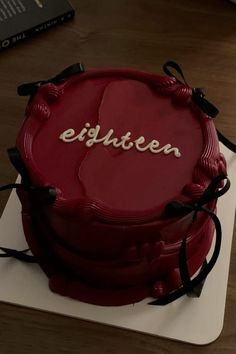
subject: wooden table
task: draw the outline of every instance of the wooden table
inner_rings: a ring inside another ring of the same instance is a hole
[[[16,88],[18,84],[50,77],[72,63],[82,61],[86,67],[123,66],[147,70],[160,73],[162,65],[167,59],[174,59],[183,67],[190,85],[208,88],[208,96],[219,108],[221,113],[215,121],[217,127],[236,143],[236,6],[224,0],[121,0],[117,1],[107,0],[70,0],[77,12],[75,20],[51,30],[32,39],[22,42],[13,48],[0,52],[0,172],[0,186],[14,181],[16,173],[10,164],[5,152],[8,147],[14,146],[17,133],[22,121],[26,99],[16,96]],[[0,303],[0,354],[55,353],[123,353],[147,354],[156,353],[218,353],[227,354],[236,352],[236,243],[234,239],[232,251],[224,328],[219,340],[203,348],[162,339],[74,319],[4,304]],[[9,192],[1,193],[0,211],[3,211]]]

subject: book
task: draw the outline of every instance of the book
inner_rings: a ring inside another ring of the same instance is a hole
[[[62,23],[73,18],[75,13],[74,9],[67,0],[58,0],[54,1],[50,0],[0,0],[0,50],[10,47],[20,41],[35,35],[49,29],[54,26]]]

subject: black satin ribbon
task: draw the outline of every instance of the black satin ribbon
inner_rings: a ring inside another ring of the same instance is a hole
[[[47,203],[54,201],[54,195],[52,192],[53,189],[49,187],[38,187],[26,186],[22,184],[14,183],[15,184],[10,184],[3,186],[0,187],[0,192],[3,191],[11,189],[20,188],[28,191],[31,193],[38,193],[39,197],[43,195],[44,201],[46,200]],[[0,253],[0,258],[12,257],[18,260],[29,263],[38,263],[42,262],[42,259],[38,257],[32,255],[28,255],[26,254],[29,250],[30,249],[26,249],[21,251],[0,246],[0,250],[4,253]]]
[[[178,83],[184,84],[188,86],[188,85],[184,76],[183,72],[181,68],[176,62],[172,61],[167,61],[163,66],[163,70],[166,74],[167,75],[171,77],[174,77]],[[170,69],[170,68],[175,70],[180,76],[182,80],[179,80],[173,73]],[[183,83],[182,81],[183,79]]]
[[[0,258],[2,258],[11,257],[26,263],[38,263],[42,261],[42,259],[38,257],[31,255],[26,254],[26,253],[31,250],[27,249],[20,251],[14,249],[10,249],[5,247],[0,247],[0,250],[5,253],[0,253]]]
[[[17,149],[16,148],[8,149],[8,154],[11,162],[21,176],[22,178],[22,183],[14,183],[5,185],[0,187],[0,192],[11,189],[23,189],[27,191],[31,195],[37,196],[38,199],[46,204],[49,204],[54,202],[56,198],[56,190],[51,187],[42,187],[32,186],[29,178],[27,170],[25,166]],[[5,247],[0,247],[0,250],[4,253],[0,253],[0,258],[12,257],[21,261],[29,263],[37,263],[42,262],[40,258],[30,255],[25,254],[30,250],[28,249],[20,251],[14,249],[10,249]]]
[[[46,187],[42,187],[34,186],[31,183],[26,166],[25,166],[18,150],[16,147],[14,147],[7,150],[9,158],[11,162],[17,171],[21,176],[22,180],[22,184],[9,184],[0,188],[0,192],[1,191],[14,188],[22,188],[35,195],[37,194],[37,198],[42,202],[49,204],[54,202],[56,198],[56,189],[50,186]]]
[[[60,73],[54,77],[47,80],[42,80],[30,83],[23,84],[18,87],[17,90],[18,95],[23,96],[30,96],[36,93],[39,86],[43,85],[48,83],[59,84],[66,80],[68,78],[74,75],[79,74],[85,71],[84,67],[82,63],[77,63],[70,66],[65,69]]]
[[[0,192],[3,191],[16,188],[22,188],[23,186],[22,184],[14,183],[15,184],[11,184],[5,185],[0,187]]]
[[[181,202],[182,201],[175,201],[167,205],[166,212],[168,216],[183,216],[194,211],[192,222],[193,224],[196,219],[197,213],[200,211],[206,213],[212,220],[215,226],[216,234],[216,238],[214,250],[211,258],[209,262],[205,261],[199,273],[195,278],[191,279],[189,274],[187,262],[186,252],[187,234],[184,238],[181,245],[179,255],[179,267],[182,284],[182,287],[148,304],[151,305],[166,305],[176,300],[184,295],[195,296],[200,296],[203,284],[207,276],[214,266],[218,258],[221,246],[222,232],[220,221],[216,215],[210,210],[204,206],[204,205],[226,193],[230,187],[230,181],[226,176],[222,175],[216,177],[210,184],[203,194],[201,198],[193,205]],[[226,181],[225,185],[220,189],[217,188],[220,182]]]
[[[193,88],[192,91],[192,101],[205,113],[211,118],[215,118],[219,112],[219,111],[214,105],[204,98],[205,94],[201,88]],[[163,66],[163,70],[168,76],[173,77],[178,81],[176,82],[189,86],[187,83],[182,70],[178,64],[176,62],[172,61],[167,61]],[[174,69],[178,74],[181,78],[182,80],[178,79],[173,72],[169,69]]]
[[[192,101],[205,113],[211,118],[215,118],[219,112],[219,111],[214,105],[204,98],[205,94],[202,88],[192,88]],[[189,86],[187,83],[182,70],[178,64],[173,61],[167,61],[163,66],[163,70],[168,76],[173,77],[175,78],[178,83],[183,84]],[[218,138],[227,148],[234,152],[236,152],[236,144],[233,143],[225,137],[222,133],[217,130]],[[175,75],[170,69],[174,69],[178,74],[181,78],[182,80],[178,79]]]
[[[25,253],[29,251],[29,249],[27,249],[20,251],[14,249],[10,249],[5,247],[0,247],[0,250],[4,253],[0,253],[0,258],[11,257],[15,258],[22,261],[29,263],[38,263],[38,258],[34,256],[28,255]],[[21,188],[25,187],[21,184],[14,183],[16,184],[10,184],[3,186],[0,187],[0,192],[3,191],[16,188]]]
[[[229,140],[217,129],[217,131],[218,139],[229,149],[233,152],[236,153],[236,144],[233,143]]]

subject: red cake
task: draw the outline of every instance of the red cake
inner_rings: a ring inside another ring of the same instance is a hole
[[[17,189],[22,205],[22,215],[25,237],[33,254],[37,257],[42,268],[48,276],[50,289],[54,292],[86,302],[102,305],[122,305],[136,302],[148,297],[160,299],[182,288],[182,277],[180,273],[180,261],[181,245],[186,241],[185,263],[191,278],[204,264],[212,242],[215,227],[208,213],[199,212],[193,221],[194,209],[181,215],[170,213],[168,206],[177,201],[185,205],[194,206],[215,178],[226,175],[226,162],[220,151],[215,127],[212,119],[200,109],[193,98],[193,91],[188,85],[181,82],[174,77],[164,76],[122,68],[118,69],[95,69],[73,74],[67,78],[38,83],[27,107],[24,123],[17,138],[17,148],[24,167],[23,183],[29,187]],[[216,198],[205,202],[209,211],[215,212]],[[221,187],[217,184],[215,190]]]

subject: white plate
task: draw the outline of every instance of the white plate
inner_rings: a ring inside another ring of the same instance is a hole
[[[222,223],[223,239],[221,252],[215,267],[206,280],[200,299],[184,297],[175,302],[163,307],[146,305],[151,299],[147,299],[134,305],[128,305],[120,307],[106,307],[90,305],[54,294],[49,290],[47,278],[38,266],[34,264],[26,264],[10,258],[0,258],[0,301],[29,307],[110,325],[150,334],[192,343],[200,345],[212,342],[220,335],[223,325],[230,257],[236,199],[236,156],[223,146],[222,150],[228,163],[229,176],[232,184],[229,192],[218,200],[218,215]],[[22,229],[20,211],[20,204],[14,191],[12,193],[0,221],[0,245],[21,250],[27,248]]]

